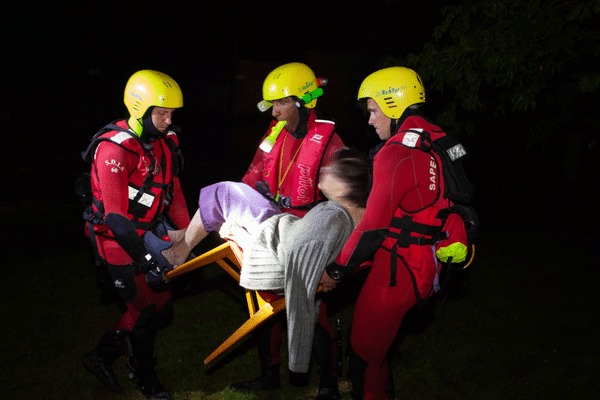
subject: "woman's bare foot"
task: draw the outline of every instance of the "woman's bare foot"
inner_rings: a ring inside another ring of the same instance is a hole
[[[183,229],[177,230],[172,231],[172,230],[167,231],[167,235],[169,236],[171,242],[173,243],[177,243],[181,241],[185,236],[187,228]]]
[[[167,261],[175,266],[178,266],[186,262],[187,259],[191,250],[188,246],[185,240],[185,229],[181,230],[175,231],[169,231],[168,234],[170,239],[173,244],[169,249],[163,251],[162,254],[167,260]]]

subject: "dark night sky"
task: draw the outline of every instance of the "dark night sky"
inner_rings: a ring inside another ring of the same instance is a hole
[[[330,79],[318,107],[337,119],[339,132],[347,144],[367,150],[376,141],[355,101],[356,92],[363,78],[380,67],[386,55],[399,57],[419,50],[431,37],[434,27],[442,20],[441,7],[449,2],[430,0],[418,2],[375,0],[351,3],[332,1],[278,2],[267,0],[259,2],[122,2],[117,6],[107,6],[102,2],[65,3],[24,1],[14,2],[2,12],[1,116],[3,133],[9,132],[10,138],[0,165],[10,184],[22,190],[8,191],[1,202],[10,205],[37,199],[40,189],[57,202],[75,201],[72,182],[85,167],[79,156],[93,134],[106,123],[124,117],[123,90],[128,77],[137,70],[148,68],[164,71],[177,80],[184,93],[185,107],[176,114],[176,123],[181,129],[180,137],[186,160],[184,193],[193,202],[198,189],[217,180],[241,178],[268,123],[270,116],[258,112],[254,106],[261,98],[262,81],[270,70],[283,63],[298,61],[309,63],[318,76]],[[522,198],[511,194],[511,206],[494,204],[495,192],[515,192],[514,187],[498,188],[494,182],[505,184],[510,181],[498,165],[515,165],[509,153],[497,165],[483,164],[493,148],[480,142],[473,160],[473,172],[481,174],[495,165],[499,176],[486,177],[475,196],[481,207],[491,211],[486,221],[506,222]],[[429,96],[425,112],[433,118],[445,102],[440,96]]]
[[[40,5],[26,1],[11,5],[17,10],[5,13],[8,26],[4,24],[3,53],[11,55],[3,67],[10,74],[4,78],[10,83],[19,80],[18,97],[34,92],[37,101],[52,102],[81,101],[101,93],[83,93],[90,68],[99,71],[99,77],[120,90],[124,80],[138,69],[151,68],[163,70],[179,79],[187,97],[199,90],[185,82],[226,80],[235,70],[237,61],[243,59],[279,64],[292,61],[305,61],[309,52],[349,53],[375,61],[388,54],[399,56],[418,49],[430,37],[433,26],[439,18],[439,1],[425,1],[418,4],[403,2],[391,4],[384,0],[375,0],[351,6],[338,2],[322,1],[316,9],[311,2],[247,2],[234,6],[229,2],[196,2],[190,5],[169,4],[151,1],[129,5],[128,1],[113,10],[99,2],[62,7],[56,3]],[[61,93],[39,92],[44,87]]]
[[[96,130],[106,123],[123,116],[125,110],[122,100],[124,86],[129,76],[137,70],[148,68],[164,71],[176,79],[184,91],[185,107],[177,114],[187,165],[203,169],[202,176],[208,174],[202,159],[219,153],[203,154],[201,148],[211,138],[219,138],[223,152],[228,152],[226,145],[254,147],[270,118],[256,111],[255,104],[260,99],[262,79],[274,66],[293,61],[305,62],[330,81],[319,106],[338,118],[339,126],[347,131],[367,129],[363,121],[354,121],[358,114],[354,101],[359,82],[369,73],[379,68],[386,54],[399,56],[419,49],[428,38],[439,17],[439,0],[415,3],[375,0],[353,4],[339,2],[268,2],[121,2],[118,7],[107,6],[102,2],[57,3],[15,2],[3,11],[2,40],[3,53],[2,80],[4,128],[15,134],[7,156],[2,162],[11,168],[48,171],[53,168],[68,169],[71,177],[79,166],[77,156]],[[244,170],[250,160],[252,148],[235,171]],[[27,194],[21,193],[4,201],[18,201]]]

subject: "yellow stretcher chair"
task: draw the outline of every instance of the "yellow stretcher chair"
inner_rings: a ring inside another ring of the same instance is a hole
[[[243,324],[211,354],[204,361],[205,366],[226,351],[257,328],[261,324],[272,316],[285,309],[285,298],[281,298],[270,302],[261,297],[257,291],[246,289],[246,296],[250,317],[247,321]],[[190,271],[213,263],[217,263],[222,268],[231,276],[239,282],[241,269],[242,251],[235,242],[227,241],[227,242],[189,261],[170,271],[165,274],[168,280]]]

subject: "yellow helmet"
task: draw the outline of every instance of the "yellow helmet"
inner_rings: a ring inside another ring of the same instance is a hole
[[[406,109],[412,105],[425,102],[425,90],[421,80],[417,73],[411,69],[403,67],[389,67],[377,71],[371,74],[364,79],[358,91],[358,100],[362,100],[368,98],[372,98],[387,117],[394,119],[400,118]]]
[[[142,70],[133,74],[129,79],[126,85],[124,96],[124,102],[130,114],[131,118],[137,120],[143,117],[146,112],[150,107],[155,106],[167,108],[179,108],[183,106],[183,99],[182,92],[177,82],[167,75],[161,72],[153,70]]]
[[[300,106],[308,108],[314,108],[317,102],[317,98],[323,94],[323,89],[319,86],[323,86],[328,82],[324,79],[317,79],[313,71],[306,64],[295,62],[282,65],[269,73],[263,84],[263,101],[258,103],[259,110],[263,112],[269,109],[272,105],[272,101],[288,97],[295,97]]]

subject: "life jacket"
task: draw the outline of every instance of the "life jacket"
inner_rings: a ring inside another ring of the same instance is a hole
[[[315,118],[312,112],[308,122],[308,132],[296,157],[294,170],[290,171],[292,180],[291,184],[283,185],[278,195],[274,200],[282,209],[303,210],[309,210],[319,203],[318,185],[320,169],[323,164],[327,148],[335,133],[335,122],[328,120]],[[284,129],[269,153],[263,153],[263,175],[271,193],[276,193],[279,176],[275,167],[278,165],[283,143],[282,137],[288,132]],[[266,136],[270,134],[277,121],[272,121]]]
[[[424,284],[421,280],[417,280],[415,276],[426,275],[424,271],[418,270],[419,266],[409,267],[409,263],[398,252],[398,248],[408,248],[412,246],[428,246],[431,250],[436,268],[433,286],[427,297],[440,289],[439,284],[440,262],[450,264],[464,263],[469,252],[469,242],[474,239],[478,225],[477,215],[470,204],[475,189],[467,179],[461,162],[468,154],[464,148],[454,137],[447,135],[436,126],[420,117],[410,117],[411,125],[417,126],[410,129],[401,130],[388,141],[387,145],[397,144],[411,148],[416,148],[431,155],[430,170],[430,185],[435,185],[436,195],[434,199],[419,210],[410,212],[397,207],[386,238],[383,245],[392,251],[390,277],[390,286],[394,286],[398,259],[403,263],[410,273],[418,303],[422,303],[418,283]]]
[[[93,165],[96,148],[103,141],[108,141],[126,150],[130,153],[138,157],[138,167],[134,169],[128,179],[129,195],[128,216],[138,230],[149,231],[161,220],[163,211],[171,202],[173,198],[173,176],[178,176],[183,167],[183,158],[177,144],[177,138],[175,132],[169,131],[166,136],[148,144],[142,142],[136,134],[129,130],[126,122],[122,120],[110,124],[104,127],[94,135],[89,146],[82,154],[82,158],[88,163]],[[105,214],[102,196],[96,185],[91,184],[92,194],[90,203],[84,212],[84,219],[93,224],[95,233],[108,231],[105,219]],[[154,156],[149,155],[153,147],[163,145],[163,157],[159,160],[154,160]],[[92,180],[98,178],[91,176]]]

